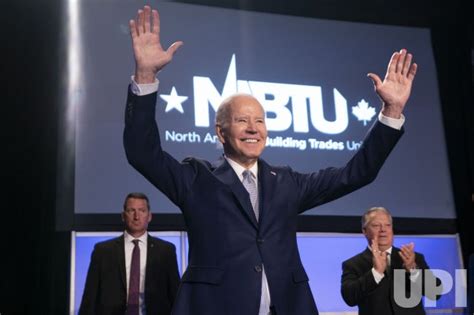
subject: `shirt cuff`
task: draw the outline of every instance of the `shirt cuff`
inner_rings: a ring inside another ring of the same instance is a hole
[[[139,84],[135,81],[135,77],[133,74],[131,77],[131,89],[132,93],[138,96],[142,96],[154,93],[158,91],[159,81],[159,80],[155,78],[155,80],[153,83],[143,84]]]
[[[402,130],[401,129],[405,121],[405,117],[402,113],[401,116],[399,119],[389,117],[382,114],[382,112],[380,112],[378,116],[379,121],[385,125],[398,130]]]
[[[419,277],[421,273],[420,269],[414,268],[415,269],[410,269],[410,281],[412,282],[416,282],[417,278]]]
[[[373,268],[371,269],[375,282],[378,284],[383,279],[385,275],[382,273],[381,275],[377,270],[376,272],[375,268]]]

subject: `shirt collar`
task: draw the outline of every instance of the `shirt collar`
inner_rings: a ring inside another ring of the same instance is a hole
[[[141,244],[147,245],[148,233],[144,233],[144,234],[137,238],[136,238],[131,235],[126,231],[124,231],[124,241],[125,243],[130,242],[130,244],[133,240],[138,239]]]
[[[243,180],[243,176],[242,173],[247,169],[236,162],[230,158],[225,155],[224,156],[225,158],[230,165],[234,171],[238,176],[241,182]],[[258,179],[258,160],[252,167],[247,170],[250,170],[255,179]]]

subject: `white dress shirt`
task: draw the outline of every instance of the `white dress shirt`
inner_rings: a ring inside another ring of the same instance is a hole
[[[146,233],[136,239],[125,231],[124,230],[124,237],[125,259],[126,278],[127,284],[127,297],[128,299],[129,283],[130,273],[132,254],[135,244],[134,246],[133,240],[137,239],[139,240],[140,256],[140,268],[139,303],[139,315],[146,315],[146,307],[144,298],[145,288],[146,263],[147,257],[147,244],[148,234]]]

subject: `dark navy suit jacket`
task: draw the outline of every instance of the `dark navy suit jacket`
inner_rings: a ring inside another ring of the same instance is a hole
[[[403,132],[376,122],[360,149],[345,167],[324,169],[310,174],[301,174],[288,167],[274,167],[259,159],[259,195],[260,217],[257,223],[248,194],[230,165],[223,158],[216,164],[190,157],[180,163],[162,149],[155,119],[156,93],[144,96],[136,96],[129,90],[125,114],[124,146],[129,163],[180,208],[187,224],[189,240],[189,265],[182,279],[173,314],[185,315],[216,314],[257,315],[259,307],[262,281],[262,266],[264,266],[269,286],[272,305],[278,315],[317,314],[317,310],[299,254],[296,239],[297,217],[299,213],[347,194],[371,182],[376,176],[383,163]]]

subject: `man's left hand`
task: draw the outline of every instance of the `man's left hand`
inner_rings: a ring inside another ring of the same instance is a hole
[[[379,76],[373,73],[369,73],[368,76],[373,81],[375,90],[383,102],[382,114],[388,117],[399,119],[407,102],[411,92],[412,85],[417,69],[417,64],[412,62],[413,55],[407,52],[405,48],[393,54],[389,63],[386,75],[383,81],[381,80]]]
[[[401,246],[401,249],[399,253],[401,258],[402,258],[403,264],[407,272],[416,268],[415,256],[414,247],[414,243],[411,243]]]

